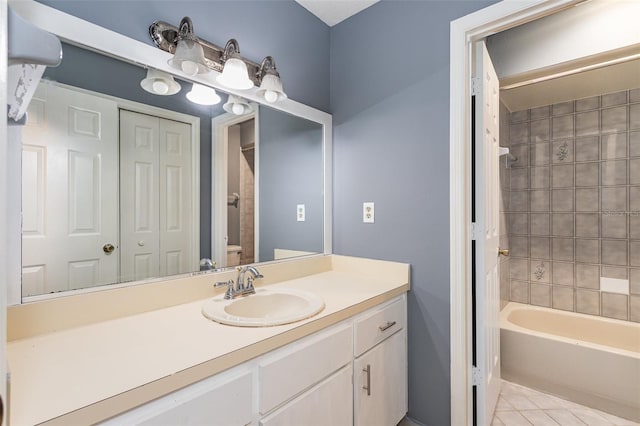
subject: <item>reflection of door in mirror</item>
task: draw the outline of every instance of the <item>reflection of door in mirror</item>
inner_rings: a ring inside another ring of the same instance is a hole
[[[109,251],[108,244],[117,246],[118,226],[117,183],[115,172],[118,162],[117,103],[52,85],[41,84],[29,108],[28,122],[23,131],[23,295],[33,295],[116,282],[118,273],[118,257]]]
[[[147,278],[180,274],[193,270],[193,252],[194,236],[192,232],[191,216],[187,210],[191,205],[192,194],[189,177],[191,173],[191,128],[189,124],[128,111],[120,110],[120,197],[121,209],[120,242],[120,281],[142,280]]]
[[[193,227],[192,197],[197,197],[192,188],[192,130],[190,124],[120,109],[119,101],[67,86],[62,87],[52,83],[41,83],[29,110],[29,117],[23,133],[23,276],[22,291],[23,297],[127,281],[184,273],[193,270],[198,254],[198,240]]]
[[[229,126],[227,137],[228,150],[227,185],[229,200],[227,210],[227,261],[226,266],[234,266],[255,263],[254,248],[255,242],[254,233],[255,177],[255,120],[251,118],[244,122]]]

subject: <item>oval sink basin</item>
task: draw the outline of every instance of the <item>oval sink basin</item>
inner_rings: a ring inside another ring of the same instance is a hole
[[[277,288],[275,289],[257,289],[255,294],[246,296],[231,300],[226,300],[221,295],[206,302],[202,308],[202,312],[205,317],[214,321],[228,325],[248,327],[259,327],[280,325],[295,322],[314,316],[324,308],[324,301],[318,296],[312,293],[286,288]]]

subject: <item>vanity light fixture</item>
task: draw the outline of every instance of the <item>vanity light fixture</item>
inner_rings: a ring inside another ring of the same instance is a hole
[[[272,103],[286,99],[287,95],[284,91],[280,76],[276,68],[275,61],[271,56],[267,56],[262,60],[259,71],[256,76],[261,83],[259,88],[256,93],[266,101]]]
[[[230,39],[226,44],[222,58],[224,65],[222,74],[217,77],[218,82],[228,88],[240,90],[244,90],[252,88],[254,84],[249,78],[247,65],[240,57],[239,43],[234,39]]]
[[[223,105],[223,109],[227,112],[236,115],[244,115],[250,113],[253,109],[247,100],[235,95],[229,95],[227,102]]]
[[[199,70],[202,64],[208,68],[222,74],[217,77],[217,81],[226,87],[237,90],[245,90],[260,85],[258,94],[270,103],[288,98],[282,88],[282,83],[276,69],[274,59],[268,56],[259,64],[240,56],[239,43],[234,39],[230,39],[223,48],[193,35],[193,26],[189,18],[185,16],[182,20],[179,28],[163,21],[154,21],[149,28],[149,34],[157,47],[175,55],[170,62],[172,66],[183,69],[182,62],[178,66],[176,59],[182,58],[180,50],[182,40],[189,40],[195,45],[199,45],[203,52],[203,61],[190,59],[185,72],[192,71],[196,62]],[[193,45],[192,49],[199,50]]]
[[[146,78],[141,81],[140,84],[143,89],[148,92],[157,95],[162,95],[166,96],[175,94],[179,92],[181,88],[180,84],[174,80],[173,76],[165,72],[149,68],[147,72]]]
[[[210,71],[205,60],[203,47],[202,47],[194,33],[191,19],[185,16],[180,23],[177,35],[177,43],[174,56],[168,60],[168,64],[173,67],[182,71],[188,75],[204,74]]]
[[[216,93],[215,89],[210,87],[195,83],[194,82],[191,91],[186,94],[187,99],[192,102],[197,104],[204,105],[213,105],[217,104],[221,101],[221,97]]]

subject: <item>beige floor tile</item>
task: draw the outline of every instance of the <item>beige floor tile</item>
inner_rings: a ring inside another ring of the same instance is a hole
[[[545,413],[551,417],[558,423],[563,426],[585,426],[585,423],[575,416],[567,409],[557,409],[553,410],[545,410]]]
[[[494,416],[494,417],[491,423],[491,426],[505,426],[505,425],[501,420]]]
[[[504,397],[500,396],[497,403],[496,407],[496,411],[512,411],[516,410]]]
[[[532,395],[527,398],[532,401],[535,405],[542,409],[560,409],[565,408],[564,401],[559,398],[553,396],[540,393],[539,395]]]
[[[581,409],[574,409],[570,410],[573,414],[586,424],[590,426],[613,426],[613,423],[601,416],[593,410],[589,408],[583,408]]]
[[[530,400],[525,396],[517,394],[513,394],[511,395],[504,395],[503,398],[512,406],[517,410],[538,409],[539,407],[537,406]]]
[[[520,412],[527,420],[535,426],[559,426],[559,424],[555,421],[542,410],[525,410]]]
[[[504,412],[500,412],[496,413],[496,417],[506,426],[532,426],[530,422],[523,416],[517,411],[506,411]]]
[[[640,426],[640,423],[634,422],[630,420],[624,419],[614,415],[608,413],[593,409],[592,411],[596,412],[600,416],[604,418],[616,426]]]

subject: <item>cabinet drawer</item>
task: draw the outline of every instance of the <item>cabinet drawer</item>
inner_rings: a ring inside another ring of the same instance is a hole
[[[260,426],[285,426],[294,425],[317,426],[352,426],[353,420],[352,367],[349,365],[292,401],[288,403],[260,421]]]
[[[363,317],[357,319],[355,323],[355,340],[354,355],[357,357],[371,348],[397,331],[405,327],[406,319],[406,300],[402,297],[395,301]]]
[[[252,375],[250,371],[238,372],[232,370],[209,378],[134,409],[119,416],[110,419],[100,424],[102,426],[136,425],[141,426],[164,426],[183,425],[188,426],[209,425],[213,426],[244,425],[251,423],[252,417]]]
[[[339,369],[351,362],[353,341],[351,324],[344,324],[330,330],[292,344],[285,349],[277,351],[271,356],[267,356],[264,360],[260,361],[258,366],[259,382],[259,410],[261,414],[265,414],[284,402],[312,386]]]

